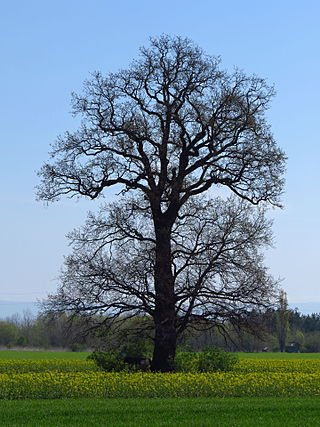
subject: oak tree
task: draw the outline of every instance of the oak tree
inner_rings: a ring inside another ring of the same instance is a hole
[[[151,39],[150,47],[140,49],[140,57],[127,69],[105,75],[96,72],[84,85],[83,94],[73,94],[73,112],[83,118],[79,130],[63,134],[52,147],[52,160],[44,165],[40,172],[42,179],[38,192],[39,198],[46,201],[56,200],[61,196],[83,196],[95,199],[104,195],[104,190],[111,187],[121,190],[120,201],[108,208],[104,207],[98,216],[90,215],[85,227],[73,235],[75,250],[67,260],[60,289],[51,299],[52,306],[90,313],[105,311],[110,316],[142,311],[152,316],[155,328],[153,362],[153,370],[171,371],[176,349],[177,336],[194,317],[200,316],[220,320],[230,314],[237,317],[245,307],[268,303],[276,287],[262,263],[261,246],[270,243],[270,225],[262,212],[267,205],[279,206],[284,180],[285,155],[275,142],[264,114],[275,91],[264,80],[256,76],[248,76],[239,70],[229,73],[221,69],[219,59],[207,55],[189,39],[165,36]],[[224,200],[213,197],[214,189],[224,189],[234,196]]]

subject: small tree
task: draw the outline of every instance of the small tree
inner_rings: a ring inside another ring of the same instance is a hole
[[[279,294],[279,302],[278,300],[279,307],[276,313],[277,328],[277,332],[280,351],[284,353],[286,344],[289,331],[289,319],[290,313],[288,308],[288,304],[287,295],[282,289]]]
[[[112,316],[142,312],[152,316],[155,328],[153,362],[153,370],[171,371],[176,349],[177,335],[195,317],[222,319],[231,314],[240,319],[244,308],[269,302],[275,286],[263,267],[258,248],[269,241],[266,235],[269,228],[260,209],[255,213],[248,205],[266,204],[279,205],[279,197],[282,191],[285,155],[276,145],[264,115],[274,91],[261,78],[246,75],[239,71],[229,74],[219,69],[219,59],[208,56],[188,39],[163,37],[151,39],[151,47],[140,49],[141,57],[127,69],[104,77],[98,72],[85,84],[83,95],[73,95],[74,113],[82,116],[83,120],[79,130],[60,137],[52,150],[52,163],[45,164],[40,173],[43,181],[38,190],[40,199],[50,201],[63,196],[84,196],[95,199],[110,187],[122,187],[122,201],[107,212],[107,218],[90,216],[86,228],[71,237],[79,251],[67,259],[67,271],[63,274],[62,285],[56,297],[51,298],[51,308],[90,313],[105,311]],[[209,188],[224,187],[240,199],[241,203],[209,199]],[[99,248],[100,232],[107,238]],[[254,233],[257,222],[265,230]],[[229,239],[233,232],[232,245]],[[237,255],[232,263],[232,254]]]
[[[10,346],[16,344],[16,340],[18,339],[18,330],[17,326],[12,323],[8,321],[0,321],[0,345],[6,346]]]

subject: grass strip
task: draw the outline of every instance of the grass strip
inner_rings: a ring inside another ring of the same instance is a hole
[[[0,425],[5,427],[24,426],[54,427],[65,426],[92,426],[125,427],[173,426],[178,427],[235,426],[239,427],[256,425],[261,426],[314,426],[319,425],[320,409],[320,398],[313,398],[284,398],[280,399],[272,398],[246,398],[210,399],[206,398],[188,399],[111,399],[107,400],[95,399],[38,400],[32,401],[0,401]]]
[[[100,371],[96,364],[92,361],[80,360],[75,359],[75,360],[70,359],[62,360],[57,359],[37,360],[28,359],[26,360],[0,360],[0,374],[19,373],[44,372],[89,372]]]
[[[88,352],[82,352],[60,351],[43,351],[21,350],[0,350],[0,360],[53,360],[57,359],[70,360],[85,360],[92,353]]]

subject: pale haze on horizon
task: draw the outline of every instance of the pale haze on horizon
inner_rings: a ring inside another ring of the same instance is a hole
[[[235,67],[264,78],[275,87],[277,92],[267,116],[278,145],[285,150],[288,157],[285,192],[283,199],[284,209],[270,211],[274,221],[274,248],[266,252],[266,263],[274,276],[283,278],[282,285],[291,304],[311,302],[320,304],[318,264],[318,244],[320,240],[319,193],[320,169],[318,165],[320,150],[318,127],[320,116],[320,50],[320,3],[316,1],[231,1],[221,2],[206,0],[196,2],[185,0],[154,2],[142,0],[134,2],[126,0],[116,2],[61,0],[52,2],[14,0],[10,2],[0,2],[0,33],[1,71],[0,88],[2,101],[0,134],[1,138],[0,178],[1,206],[0,214],[1,232],[0,257],[1,261],[0,301],[32,301],[43,299],[57,288],[57,280],[64,256],[70,251],[66,237],[67,232],[84,223],[88,209],[96,210],[101,202],[111,200],[114,196],[111,192],[99,201],[65,199],[47,206],[35,200],[35,187],[38,183],[37,172],[48,158],[50,146],[59,134],[76,128],[78,121],[71,116],[70,93],[81,91],[83,81],[90,78],[90,72],[98,70],[104,74],[129,66],[131,61],[137,57],[139,46],[148,45],[149,36],[158,36],[163,33],[190,38],[209,54],[221,57],[222,67],[230,71]]]

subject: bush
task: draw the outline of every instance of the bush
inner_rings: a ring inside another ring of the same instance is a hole
[[[199,368],[199,353],[195,352],[180,351],[176,353],[176,355],[174,365],[174,370],[177,372],[190,372],[194,373],[198,372]]]
[[[177,372],[188,372],[192,373],[203,372],[223,372],[233,370],[238,361],[238,357],[235,353],[231,353],[215,348],[210,348],[202,352],[177,352],[175,359],[174,370]],[[126,363],[125,359],[121,351],[105,352],[95,351],[86,359],[93,360],[100,369],[110,372],[132,371],[133,372],[140,370],[149,370],[149,367],[143,368],[137,364]]]
[[[96,351],[88,356],[87,360],[93,360],[99,368],[109,372],[118,372],[122,371],[127,370],[127,365],[124,361],[122,356],[120,352],[115,351],[111,352],[102,352]]]
[[[93,360],[98,367],[103,370],[109,372],[119,372],[123,371],[127,372],[148,371],[150,370],[150,359],[146,358],[142,356],[126,356],[121,351],[106,352],[97,351],[88,356],[87,360]]]
[[[233,370],[238,361],[238,356],[234,353],[227,352],[216,348],[209,348],[199,354],[199,372],[211,372],[220,371],[224,372]]]
[[[225,371],[229,371],[233,370],[238,361],[238,357],[235,353],[231,353],[215,348],[209,348],[202,352],[177,352],[175,360],[175,370],[179,372],[208,372]]]

